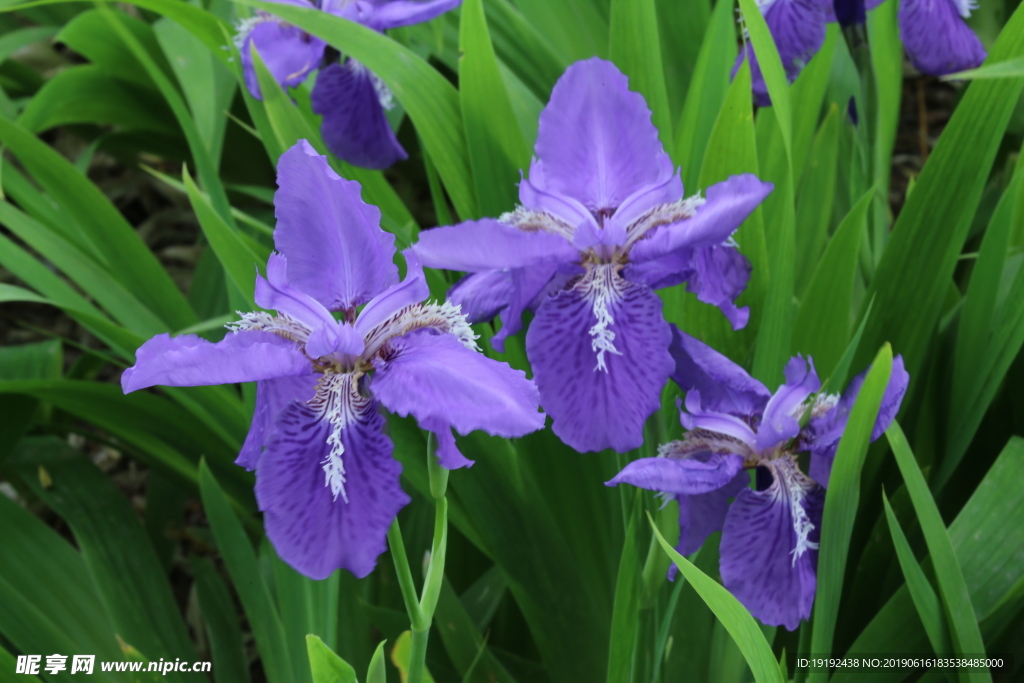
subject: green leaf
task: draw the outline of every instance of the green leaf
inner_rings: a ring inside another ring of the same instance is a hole
[[[815,132],[821,130],[818,125],[823,102],[828,88],[837,43],[842,39],[838,23],[828,23],[825,41],[818,53],[814,55],[792,86],[791,94],[794,107],[793,120],[793,156],[794,180],[799,183],[803,178],[804,171]]]
[[[180,24],[167,19],[163,19],[153,24],[156,37],[174,72],[186,99],[197,131],[211,157],[215,161],[220,159],[228,117],[224,114],[230,109],[236,86],[232,73],[199,39]]]
[[[876,312],[865,331],[865,346],[871,349],[887,338],[904,355],[911,377],[915,377],[931,341],[940,312],[946,287],[952,276],[983,188],[1016,101],[1024,84],[1024,78],[979,81],[970,85],[926,163],[894,226],[867,293],[868,299],[876,295]],[[1024,10],[1018,8],[991,50],[990,60],[1001,61],[1024,53]]]
[[[634,654],[638,639],[641,578],[642,570],[639,545],[640,519],[643,510],[641,492],[636,491],[623,546],[616,585],[612,616],[607,679],[608,683],[629,683],[631,678]]]
[[[130,225],[98,188],[53,149],[19,126],[0,118],[0,140],[21,162],[42,188],[75,217],[90,241],[103,256],[113,275],[149,309],[155,312],[171,329],[185,327],[197,323],[197,318],[165,270]]]
[[[852,409],[837,450],[829,481],[822,520],[820,548],[818,560],[818,586],[813,615],[813,630],[810,653],[827,653],[832,651],[833,638],[849,551],[849,546],[860,498],[860,476],[876,419],[892,368],[892,349],[887,343],[880,349],[865,378]],[[817,671],[810,674],[809,681],[827,680],[827,671]]]
[[[717,308],[697,301],[695,296],[683,293],[682,287],[660,292],[667,304],[665,310],[669,320],[731,358],[744,363],[760,322],[763,301],[769,277],[768,258],[762,210],[757,208],[734,235],[741,251],[752,263],[751,280],[737,304],[751,306],[751,320],[744,330],[736,332]],[[742,65],[729,89],[707,141],[707,150],[700,173],[700,187],[705,188],[740,173],[758,173],[758,162],[753,123],[749,68]],[[673,304],[668,296],[681,297],[681,304]]]
[[[654,0],[611,0],[609,52],[611,59],[629,79],[630,88],[643,95],[652,112],[652,120],[658,130],[663,146],[667,149],[673,149],[672,122],[662,60],[657,14]]]
[[[545,35],[549,44],[557,50],[566,64],[593,56],[605,57],[609,27],[607,19],[601,16],[593,3],[559,0],[517,0],[516,4],[532,25]]]
[[[815,137],[807,163],[807,172],[801,181],[796,203],[796,293],[802,297],[806,294],[808,282],[815,271],[815,264],[820,264],[820,257],[828,237],[836,191],[836,183],[840,125],[840,114],[838,106],[833,104]]]
[[[115,625],[120,638],[144,654],[147,659],[196,659],[196,654],[161,565],[153,550],[139,521],[127,499],[100,470],[88,460],[75,453],[51,453],[35,459],[21,458],[18,462],[22,478],[46,504],[57,512],[70,527],[92,579]],[[42,466],[49,475],[48,485],[42,485],[37,473]],[[180,674],[172,678],[184,681],[187,677]]]
[[[214,668],[217,672],[217,683],[249,683],[250,677],[243,641],[235,606],[227,586],[217,573],[211,561],[205,558],[191,557],[190,563],[195,579],[195,588],[200,610],[206,626],[211,648]]]
[[[240,234],[225,223],[203,195],[199,191],[188,172],[184,166],[182,170],[184,184],[194,211],[206,237],[236,289],[236,293],[255,311],[256,305],[252,301],[252,294],[255,290],[255,278],[259,265],[266,261],[252,251],[242,239]]]
[[[441,636],[446,651],[460,676],[469,681],[490,681],[496,683],[515,683],[515,680],[491,651],[477,626],[448,580],[444,580],[433,623]]]
[[[725,0],[716,4],[698,54],[690,84],[679,120],[676,127],[673,159],[676,164],[681,165],[685,186],[691,190],[697,186],[709,139],[730,86],[730,73],[736,53],[734,37],[735,30],[734,3],[730,0]]]
[[[306,636],[307,650],[314,683],[357,683],[356,672],[351,666],[335,653],[316,635],[310,634]]]
[[[909,593],[934,651],[938,655],[949,654],[951,650],[948,630],[938,596],[918,563],[890,504],[888,497],[882,492],[886,518],[899,561]]]
[[[562,74],[569,62],[558,55],[537,28],[526,19],[517,7],[507,0],[489,0],[485,4],[491,35],[497,55],[503,64],[508,65],[539,100],[546,100],[555,83]]]
[[[108,22],[102,12],[92,9],[80,13],[64,26],[56,37],[55,42],[63,43],[86,58],[100,71],[156,94],[156,86],[144,67],[133,56],[131,51]],[[158,43],[152,27],[143,21],[132,16],[124,15],[122,21],[124,26],[156,61],[165,75],[170,76],[173,72]]]
[[[700,596],[727,630],[742,653],[756,681],[760,683],[770,681],[783,682],[782,674],[771,648],[753,617],[728,590],[709,577],[675,550],[664,538],[648,513],[649,522],[659,543],[689,583]]]
[[[459,92],[462,116],[465,126],[466,143],[476,191],[477,205],[480,216],[497,216],[514,208],[517,200],[517,185],[519,170],[528,167],[531,153],[525,142],[513,111],[509,95],[502,80],[488,30],[482,0],[467,0],[461,7],[459,77]]]
[[[63,367],[63,357],[61,344],[56,339],[44,342],[0,348],[0,379],[54,379],[60,377]],[[38,401],[18,396],[0,396],[0,414],[4,415],[4,420],[0,424],[0,464],[17,444],[29,428],[39,405]]]
[[[949,539],[952,544],[975,610],[984,624],[997,616],[1001,605],[1020,588],[1021,563],[1024,556],[1024,527],[1006,522],[1024,517],[1024,497],[1019,496],[1019,483],[1024,474],[1024,439],[1012,437],[949,528]],[[897,591],[878,612],[849,649],[848,654],[921,652],[930,646],[921,626],[906,586]],[[833,683],[853,683],[864,680],[861,672],[837,671]],[[903,679],[904,673],[878,670],[872,678],[885,683],[895,683]],[[921,560],[925,570],[933,563],[931,558]]]
[[[444,183],[460,216],[478,216],[472,187],[471,176],[457,91],[446,79],[412,51],[370,29],[341,18],[317,10],[257,0],[237,0],[241,3],[266,10],[322,39],[363,64],[384,81],[412,120]]]
[[[791,157],[792,143],[791,137],[793,125],[788,81],[773,38],[758,4],[755,0],[739,0],[739,6],[749,34],[749,39],[754,49],[772,104],[772,108],[777,118],[787,155]]]
[[[163,135],[174,136],[178,132],[169,111],[156,95],[143,89],[112,77],[98,66],[83,65],[64,70],[48,81],[29,102],[17,122],[27,130],[37,133],[62,125],[88,123],[113,125],[129,129],[155,132]]]
[[[941,80],[952,81],[1011,78],[1024,77],[1024,56],[1013,59],[987,64],[977,68],[958,72],[942,76]]]
[[[377,646],[370,661],[366,679],[366,683],[386,683],[386,672],[384,652],[384,648],[386,641],[382,640]]]
[[[58,235],[4,201],[0,201],[0,219],[11,231],[62,271],[86,293],[91,296],[110,313],[112,317],[134,333],[142,337],[154,335],[166,330],[165,323],[139,300],[128,288],[116,279],[114,275]]]
[[[814,358],[817,370],[823,376],[831,376],[849,341],[851,321],[849,303],[853,297],[859,246],[866,227],[866,219],[874,194],[871,189],[856,204],[837,229],[815,271],[794,323],[793,351],[808,354]]]
[[[894,420],[886,433],[918,518],[933,562],[934,571],[947,615],[955,654],[981,655],[985,650],[976,615],[960,564],[940,513],[899,424]],[[988,669],[966,669],[966,678],[971,681],[992,681]]]
[[[203,505],[219,548],[246,614],[259,650],[268,681],[272,683],[284,683],[292,681],[292,666],[286,642],[286,637],[280,616],[273,603],[269,589],[261,574],[255,551],[224,494],[205,462],[201,460],[198,475]]]

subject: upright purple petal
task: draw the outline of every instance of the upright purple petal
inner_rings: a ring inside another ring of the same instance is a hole
[[[283,87],[295,87],[302,83],[311,72],[319,67],[326,45],[323,41],[294,26],[286,24],[272,17],[254,25],[247,35],[241,38],[240,53],[247,87],[255,98],[262,99],[252,54],[253,46],[257,50],[262,60],[275,80]]]
[[[293,402],[279,416],[257,469],[256,496],[264,517],[267,534],[281,558],[301,573],[314,579],[323,579],[339,568],[346,569],[360,579],[374,570],[377,558],[386,548],[387,531],[398,512],[410,499],[400,487],[401,465],[392,458],[393,444],[383,432],[384,421],[373,405],[353,418],[341,432],[345,481],[344,496],[335,496],[326,484],[323,464],[331,454],[327,440],[332,430],[331,422],[317,417],[310,408]]]
[[[624,453],[643,444],[643,423],[660,406],[660,392],[675,365],[668,349],[672,331],[661,315],[661,299],[647,287],[628,282],[613,274],[592,273],[571,289],[564,290],[542,302],[526,335],[527,353],[533,367],[543,406],[553,419],[553,430],[564,442],[580,452],[598,451],[608,447]],[[613,266],[595,266],[606,270]]]
[[[403,252],[407,265],[406,279],[373,298],[361,311],[356,321],[355,330],[364,338],[374,328],[402,309],[421,302],[429,296],[429,289],[420,262],[410,250]]]
[[[825,39],[826,17],[824,6],[820,0],[772,0],[762,11],[777,49],[789,83],[793,82],[806,64],[820,49]],[[732,72],[733,77],[745,57],[749,57],[755,102],[760,106],[770,106],[770,99],[760,66],[751,44],[747,43],[735,62]]]
[[[274,235],[276,249],[287,258],[287,281],[293,286],[309,295],[331,310],[349,309],[366,302],[398,281],[398,270],[392,261],[394,253],[394,236],[380,229],[380,210],[363,202],[359,183],[342,179],[305,140],[301,140],[282,156],[278,165],[278,190],[275,196],[276,229]]]
[[[393,0],[381,4],[372,12],[371,27],[380,31],[412,25],[428,21],[459,6],[463,0]]]
[[[726,516],[720,547],[720,571],[724,584],[753,615],[767,625],[784,626],[791,631],[797,628],[801,620],[810,617],[816,586],[816,569],[821,516],[825,491],[805,477],[790,458],[771,461],[770,468],[773,480],[770,486],[760,491],[745,489],[739,491]]]
[[[776,391],[766,405],[761,423],[758,428],[758,448],[765,450],[797,436],[800,430],[799,420],[806,400],[822,387],[811,359],[797,356],[790,359],[785,368],[785,384]]]
[[[549,102],[541,114],[535,151],[543,168],[543,182],[545,190],[575,198],[595,213],[615,209],[634,192],[672,174],[672,164],[662,147],[649,110],[642,96],[628,89],[628,80],[612,63],[595,58],[572,64],[555,85]],[[531,171],[531,182],[537,185],[538,177]]]
[[[321,134],[329,150],[348,163],[368,169],[385,169],[408,156],[393,132],[385,114],[382,98],[387,96],[382,84],[366,67],[350,58],[343,64],[334,63],[319,72],[311,97],[313,112],[322,116]]]
[[[694,217],[657,227],[631,249],[630,257],[635,263],[661,258],[679,249],[709,247],[725,243],[774,188],[773,184],[762,181],[752,174],[740,174],[707,188],[706,200],[696,211]]]
[[[370,383],[370,389],[380,402],[391,411],[403,416],[411,414],[422,424],[447,423],[463,434],[479,429],[501,437],[518,437],[544,427],[544,415],[537,410],[539,401],[536,387],[527,379],[524,373],[467,348],[452,334],[436,334],[431,330],[420,330],[390,340],[381,360],[375,360],[376,371]]]
[[[810,476],[817,482],[827,488],[836,451],[854,404],[867,373],[866,370],[851,381],[846,391],[832,409],[812,419],[801,436],[804,447],[811,452]],[[889,381],[884,392],[878,415],[872,430],[871,441],[876,440],[886,431],[898,412],[909,383],[909,377],[900,354],[894,357]]]
[[[716,490],[731,482],[742,469],[744,457],[734,454],[725,455],[705,453],[703,458],[696,457],[681,459],[666,457],[643,458],[630,462],[614,477],[605,484],[609,486],[615,486],[622,483],[630,484],[647,490],[674,494],[695,495]]]
[[[249,470],[255,469],[262,454],[266,441],[279,414],[292,402],[304,403],[313,397],[319,376],[312,373],[304,376],[284,377],[275,379],[259,381],[257,385],[254,415],[248,434],[235,463]]]
[[[670,350],[676,364],[672,379],[685,391],[698,390],[702,405],[708,409],[748,418],[760,414],[771,395],[767,388],[738,365],[702,342],[673,327],[673,341]]]
[[[901,0],[898,11],[900,37],[912,64],[923,73],[935,76],[940,76],[977,67],[986,59],[986,52],[979,39],[962,18],[970,14],[971,3],[967,0]]]
[[[227,334],[221,342],[213,343],[195,335],[184,335],[172,338],[167,334],[156,335],[141,346],[136,352],[136,363],[122,373],[121,384],[125,393],[157,385],[172,386],[202,386],[264,380],[287,376],[308,375],[310,371],[310,362],[299,350],[295,343],[268,332],[246,331]]]
[[[512,295],[513,285],[511,272],[506,269],[473,272],[459,280],[448,292],[448,299],[459,306],[470,323],[488,322],[498,315],[499,311],[508,305]]]
[[[486,218],[476,221],[467,221],[456,225],[436,228],[421,232],[417,243],[410,248],[426,267],[473,272],[497,269],[516,268],[547,262],[557,263],[578,260],[578,252],[561,236],[542,231],[528,232],[493,219]]]

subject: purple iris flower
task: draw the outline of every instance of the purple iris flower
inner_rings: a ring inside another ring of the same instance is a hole
[[[673,378],[688,391],[680,419],[687,432],[681,440],[660,446],[658,457],[639,459],[627,465],[608,485],[624,483],[659,492],[678,501],[680,534],[677,550],[684,555],[697,551],[709,534],[721,529],[720,571],[724,585],[763,623],[793,630],[810,615],[816,587],[816,566],[824,497],[837,447],[865,374],[856,377],[841,396],[818,393],[821,385],[811,360],[794,356],[785,367],[785,382],[774,394],[734,363],[697,340],[676,330],[673,354],[679,364]],[[898,412],[909,378],[901,356],[896,356],[871,437],[877,440]],[[810,477],[801,472],[796,461],[799,452],[810,452]],[[756,488],[749,488],[749,468],[756,471]]]
[[[520,330],[524,310],[537,311],[526,337],[526,348],[545,409],[553,418],[553,431],[566,443],[581,452],[612,448],[621,452],[640,446],[644,421],[659,407],[659,394],[675,365],[669,351],[672,331],[661,315],[662,302],[654,290],[683,283],[703,301],[720,307],[736,329],[746,324],[749,310],[733,305],[749,278],[750,264],[736,249],[730,236],[773,188],[752,175],[735,176],[708,189],[706,197],[683,198],[682,182],[662,146],[643,97],[629,90],[626,78],[612,63],[595,58],[572,65],[559,80],[540,118],[535,160],[519,186],[521,206],[496,220],[488,218],[425,231],[411,250],[428,266],[470,272],[449,294],[475,323],[500,314],[503,327],[491,342],[502,351],[504,338]]]
[[[384,113],[393,107],[392,95],[384,82],[357,61],[350,58],[340,61],[332,57],[324,64],[327,45],[322,40],[261,10],[240,24],[235,40],[240,50],[247,86],[254,97],[261,98],[250,47],[254,45],[274,78],[284,87],[295,87],[304,81],[311,72],[320,69],[312,94],[312,110],[323,117],[321,132],[328,149],[346,162],[371,169],[384,169],[408,156],[397,140]],[[427,21],[462,4],[458,0],[274,0],[285,4],[317,9],[361,24],[379,32]]]
[[[261,307],[278,311],[244,313],[221,342],[213,343],[193,335],[157,335],[137,350],[137,363],[122,374],[125,393],[155,385],[188,386],[258,381],[254,419],[236,463],[257,472],[256,495],[269,537],[282,558],[302,573],[318,580],[343,567],[360,578],[371,572],[385,545],[387,528],[409,499],[400,486],[401,465],[392,458],[393,444],[385,434],[380,404],[402,416],[410,415],[437,436],[439,463],[450,470],[472,464],[456,448],[452,428],[463,434],[479,429],[505,437],[516,437],[543,427],[537,389],[522,372],[479,354],[472,330],[456,304],[421,303],[429,292],[417,259],[407,256],[408,276],[399,283],[392,236],[379,228],[380,210],[361,201],[359,183],[340,179],[304,139],[281,157],[277,172],[275,249],[267,265],[267,279],[257,276],[255,300]]]
[[[920,72],[935,76],[940,76],[977,67],[983,63],[987,54],[979,39],[965,21],[977,6],[972,0],[901,0],[898,12],[898,19],[900,36],[911,62]]]

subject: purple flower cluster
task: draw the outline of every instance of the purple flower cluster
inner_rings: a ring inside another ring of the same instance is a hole
[[[644,421],[659,408],[661,391],[670,378],[688,393],[680,419],[687,431],[682,440],[661,446],[658,456],[631,461],[612,481],[654,490],[679,503],[680,553],[693,553],[712,532],[721,530],[721,576],[726,586],[763,622],[794,628],[811,613],[823,501],[833,458],[863,378],[857,377],[843,395],[824,395],[811,359],[793,358],[785,368],[786,383],[773,393],[730,360],[665,321],[658,289],[682,284],[702,301],[718,307],[736,330],[746,325],[749,311],[734,304],[749,279],[750,268],[732,235],[773,189],[753,175],[737,175],[687,199],[644,101],[613,64],[596,58],[573,64],[556,84],[540,119],[535,158],[519,187],[520,206],[505,215],[428,230],[405,255],[407,277],[399,282],[392,236],[380,229],[380,210],[361,201],[359,184],[338,177],[304,140],[279,159],[275,243],[264,277],[257,276],[254,301],[265,310],[241,314],[222,341],[160,335],[143,344],[121,381],[126,392],[157,385],[186,386],[257,381],[254,421],[236,463],[256,471],[256,493],[268,534],[281,557],[306,575],[319,579],[342,567],[361,577],[373,570],[390,525],[407,500],[380,408],[407,416],[437,435],[439,463],[450,470],[472,464],[457,449],[452,430],[516,437],[544,427],[546,410],[555,433],[576,451],[631,450],[642,445]],[[298,41],[306,51],[267,51],[274,74],[291,78],[322,58],[324,46],[269,17],[246,32],[246,41]],[[535,379],[479,353],[470,323],[501,317],[502,327],[491,341],[499,351],[532,310],[525,346]],[[458,3],[360,2],[323,7],[324,11],[353,12],[378,29]],[[897,355],[872,438],[880,436],[898,410],[909,379]],[[467,272],[441,304],[423,302],[428,292],[421,265]],[[798,467],[797,453],[810,453],[808,473]],[[349,63],[322,70],[317,89],[331,69],[359,69]],[[795,7],[796,0],[774,0],[777,7]]]
[[[242,22],[235,39],[240,51],[247,87],[255,98],[261,97],[252,57],[253,46],[276,80],[284,87],[297,87],[315,70],[320,69],[312,93],[313,112],[322,116],[321,134],[329,150],[340,158],[354,165],[374,169],[382,169],[408,157],[392,131],[384,112],[393,106],[391,93],[385,84],[362,64],[351,58],[339,61],[336,54],[327,60],[328,49],[324,41],[278,19],[268,12],[258,11],[255,16]],[[274,0],[282,3],[321,11],[353,21],[379,32],[428,21],[460,5],[460,0]]]
[[[986,53],[979,39],[964,21],[977,6],[972,0],[900,0],[898,19],[900,36],[912,64],[922,73],[940,76],[976,67],[986,59]],[[758,0],[758,6],[764,17],[777,48],[789,82],[793,82],[807,63],[820,49],[824,41],[827,23],[838,21],[844,25],[864,23],[865,12],[881,4],[884,0],[834,0],[792,0]],[[750,62],[754,98],[757,106],[770,106],[771,101],[752,45],[746,42],[732,69],[733,77],[745,58]]]

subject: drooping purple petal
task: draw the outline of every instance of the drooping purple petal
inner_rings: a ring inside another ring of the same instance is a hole
[[[703,408],[748,418],[761,414],[771,394],[765,386],[751,376],[740,366],[702,342],[673,326],[673,339],[670,351],[677,364],[671,378],[685,391],[698,390]]]
[[[963,16],[969,16],[971,4],[968,0],[901,0],[898,11],[898,18],[900,37],[912,64],[923,73],[935,76],[940,76],[980,66],[987,56],[983,45],[970,27],[963,20]]]
[[[735,497],[748,486],[749,476],[746,471],[740,471],[728,482],[720,488],[706,493],[695,495],[678,495],[680,535],[676,548],[677,552],[685,556],[697,551],[711,533],[722,529],[729,507],[729,500]],[[674,580],[678,568],[673,564],[669,572],[669,580]]]
[[[383,432],[384,422],[373,404],[353,418],[341,432],[344,469],[344,494],[336,497],[326,483],[323,464],[331,455],[327,440],[333,428],[328,420],[318,418],[308,406],[293,402],[279,416],[257,469],[256,497],[262,510],[267,534],[281,558],[301,573],[314,579],[323,579],[340,567],[360,578],[374,570],[377,558],[386,548],[387,530],[400,509],[411,500],[400,487],[401,465],[392,458],[393,444]]]
[[[446,469],[451,470],[472,466],[474,461],[467,459],[457,447],[451,425],[441,420],[435,419],[428,419],[421,422],[421,427],[432,432],[436,438],[436,455],[438,463]]]
[[[383,90],[374,76],[366,67],[350,58],[343,64],[334,63],[319,72],[311,97],[313,112],[322,116],[321,134],[329,150],[348,163],[368,169],[385,169],[409,156],[398,141],[388,122],[381,100]]]
[[[157,385],[174,386],[202,386],[264,380],[287,376],[306,375],[310,372],[310,362],[299,350],[295,343],[268,332],[246,331],[227,334],[221,342],[213,343],[195,335],[184,335],[172,338],[167,334],[156,335],[141,346],[136,352],[136,363],[122,373],[121,384],[125,393]]]
[[[285,377],[257,382],[255,408],[252,422],[244,444],[234,463],[249,470],[255,469],[262,454],[266,440],[278,416],[286,406],[293,402],[303,403],[313,398],[319,375],[310,374],[303,376]]]
[[[278,165],[278,190],[275,196],[276,229],[274,235],[276,249],[287,258],[287,279],[289,284],[309,295],[331,310],[349,309],[364,303],[398,281],[398,270],[392,261],[394,253],[394,237],[380,228],[381,215],[378,208],[365,203],[360,196],[361,188],[357,182],[342,179],[306,140],[302,140],[282,155]]]
[[[518,437],[544,427],[544,415],[537,410],[539,399],[536,387],[527,379],[524,373],[467,348],[452,334],[435,334],[432,330],[420,330],[390,340],[382,358],[375,360],[376,372],[370,383],[370,390],[388,410],[403,416],[411,414],[422,423],[434,424],[438,422],[449,424],[463,434],[479,429],[501,437]]]
[[[463,0],[393,0],[377,5],[372,14],[371,27],[379,31],[422,23],[432,19],[459,6]]]
[[[800,430],[799,420],[804,403],[810,395],[818,391],[821,385],[811,358],[803,359],[800,355],[790,359],[785,368],[785,384],[776,391],[766,405],[761,423],[758,428],[758,449],[765,450],[797,436]]]
[[[734,246],[719,245],[694,249],[691,261],[691,269],[687,282],[687,291],[694,293],[701,302],[718,307],[726,317],[735,331],[746,326],[749,319],[749,307],[737,307],[734,302],[745,288],[749,280],[752,269],[750,262]]]
[[[801,436],[804,447],[811,452],[810,476],[817,482],[827,488],[836,451],[855,401],[866,376],[867,369],[851,381],[847,389],[833,408],[811,420]],[[884,392],[878,415],[872,430],[871,441],[876,440],[886,431],[898,412],[909,383],[909,378],[901,354],[894,357],[889,381]]]
[[[564,442],[580,452],[598,451],[609,447],[623,453],[643,443],[643,423],[659,406],[660,392],[675,365],[667,349],[671,340],[671,331],[661,314],[662,302],[648,287],[627,282],[614,274],[612,266],[595,266],[608,272],[591,272],[574,287],[547,298],[540,305],[526,336],[527,353],[533,367],[543,406],[553,419],[553,430]]]
[[[678,459],[667,457],[642,458],[629,463],[614,477],[605,484],[609,486],[615,486],[622,483],[630,484],[647,490],[676,494],[694,495],[706,493],[721,488],[730,482],[743,467],[743,458],[739,455],[705,454],[709,457],[701,459],[695,458]]]
[[[511,269],[512,292],[507,306],[500,312],[501,328],[491,339],[491,345],[500,352],[504,352],[504,343],[507,338],[519,332],[522,328],[522,315],[528,309],[535,309],[548,294],[556,292],[564,286],[572,276],[583,270],[579,265],[553,262],[544,262],[531,266]]]
[[[628,79],[611,63],[594,57],[571,65],[555,85],[549,102],[541,114],[535,151],[543,168],[543,186],[547,191],[575,198],[595,213],[616,208],[630,195],[672,173],[672,164],[662,147],[643,96],[628,89]],[[537,186],[538,176],[531,170],[531,182]]]
[[[825,39],[826,17],[823,4],[820,0],[773,0],[762,12],[776,46],[789,83],[793,82],[806,64],[820,49]],[[731,77],[735,75],[745,57],[750,59],[751,76],[755,101],[758,106],[770,106],[771,102],[759,63],[752,45],[748,42],[738,56],[732,70]]]
[[[805,477],[790,458],[771,461],[772,484],[763,490],[742,489],[726,514],[720,547],[720,570],[723,583],[753,615],[767,625],[784,626],[791,631],[797,628],[801,620],[809,618],[815,594],[817,554],[824,490]]]
[[[579,260],[578,252],[561,236],[541,231],[528,232],[493,219],[486,218],[476,221],[467,221],[456,225],[436,228],[421,232],[417,243],[411,249],[426,267],[472,272],[499,269],[524,267],[544,262],[558,263]]]
[[[256,49],[274,79],[283,87],[295,87],[302,83],[311,72],[319,67],[326,45],[323,41],[294,26],[286,24],[269,16],[265,21],[255,24],[242,41],[240,54],[247,87],[255,98],[262,99],[251,49]],[[309,3],[288,3],[303,5],[309,7]]]
[[[470,323],[489,322],[508,304],[512,296],[513,285],[511,271],[504,269],[472,273],[459,280],[448,292],[448,299],[459,306]]]
[[[762,181],[752,174],[740,174],[707,188],[705,203],[700,206],[693,217],[656,228],[632,248],[630,256],[633,261],[640,262],[661,258],[679,249],[707,247],[724,244],[773,189],[772,183]]]
[[[429,296],[429,289],[419,260],[411,250],[403,252],[407,265],[406,278],[400,283],[392,286],[386,291],[378,295],[363,308],[356,321],[355,329],[363,339],[374,328],[405,307],[421,302]]]

